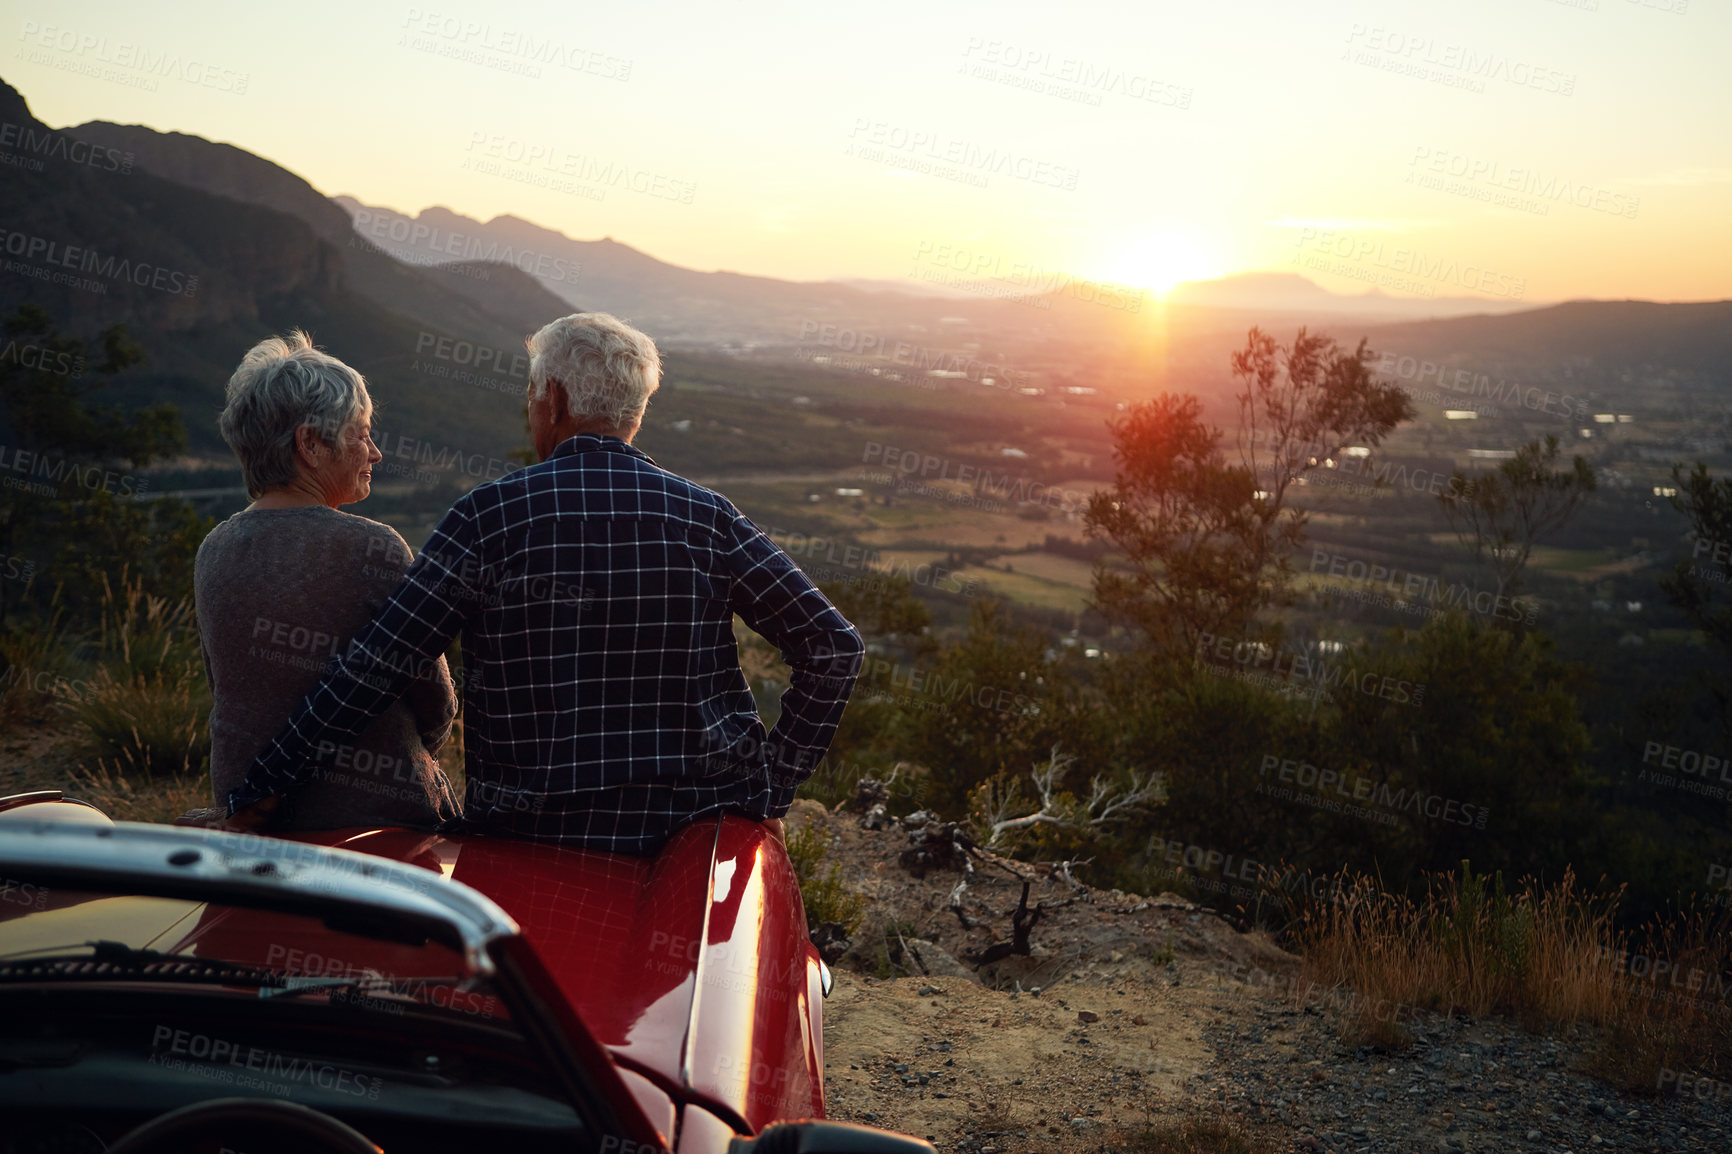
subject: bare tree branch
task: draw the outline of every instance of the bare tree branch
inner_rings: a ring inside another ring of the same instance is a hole
[[[1133,772],[1128,789],[1098,775],[1091,779],[1088,801],[1080,804],[1060,792],[1065,774],[1075,764],[1076,755],[1064,753],[1055,742],[1045,763],[1032,769],[1030,776],[1038,792],[1039,806],[1035,812],[1016,817],[1008,817],[1017,795],[1013,785],[989,806],[986,819],[988,849],[1001,845],[1012,834],[1041,825],[1080,830],[1099,830],[1112,823],[1123,821],[1145,808],[1166,800],[1162,775]]]

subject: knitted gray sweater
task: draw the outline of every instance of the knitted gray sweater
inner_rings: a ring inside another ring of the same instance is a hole
[[[413,555],[401,537],[387,525],[322,506],[243,511],[218,525],[202,543],[195,561],[195,604],[213,702],[210,718],[212,796],[218,808],[241,781],[255,755],[282,729],[297,703],[317,686],[325,665],[377,611],[396,588]],[[352,741],[326,743],[310,776],[285,799],[273,829],[326,829],[359,826],[400,826],[428,829],[458,814],[459,807],[435,756],[449,735],[457,707],[452,680],[443,657]]]

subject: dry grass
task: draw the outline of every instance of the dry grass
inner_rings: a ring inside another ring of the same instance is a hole
[[[1654,1091],[1660,1070],[1695,1068],[1718,1074],[1732,1058],[1732,1008],[1724,997],[1732,964],[1732,938],[1725,915],[1688,914],[1646,928],[1637,949],[1613,920],[1622,893],[1584,895],[1570,871],[1552,888],[1529,881],[1512,893],[1498,877],[1475,876],[1464,863],[1461,874],[1433,876],[1422,899],[1386,893],[1366,877],[1343,878],[1336,898],[1301,911],[1296,942],[1306,961],[1300,976],[1304,989],[1322,991],[1339,1009],[1343,1042],[1399,1048],[1410,1041],[1399,1020],[1418,1009],[1513,1017],[1532,1030],[1550,1023],[1585,1022],[1604,1029],[1605,1049],[1587,1060],[1588,1069],[1626,1089]]]
[[[50,619],[11,629],[0,636],[0,724],[9,727],[45,721],[56,712],[60,703],[74,699],[78,692],[77,664],[71,655],[76,643],[63,627],[61,615],[57,610]]]
[[[123,573],[118,595],[105,577],[99,629],[93,641],[98,666],[68,709],[88,732],[97,766],[112,767],[116,773],[180,778],[206,772],[210,746],[208,718],[211,703],[191,603],[144,595],[137,580],[128,581]]]
[[[1660,1070],[1708,1074],[1720,1081],[1732,1081],[1732,1003],[1726,998],[1732,984],[1732,925],[1725,909],[1712,913],[1691,909],[1670,922],[1655,922],[1643,935],[1643,952],[1609,958],[1605,965],[1614,978],[1609,984],[1621,998],[1620,1014],[1614,1021],[1604,1046],[1588,1058],[1586,1069],[1607,1081],[1631,1092],[1657,1093]],[[1665,973],[1658,972],[1657,958],[1670,963]]]
[[[1139,1132],[1120,1132],[1109,1145],[1113,1148],[1137,1154],[1277,1154],[1284,1147],[1270,1137],[1255,1133],[1236,1120],[1220,1117],[1198,1118],[1192,1117],[1179,1122],[1154,1124]]]
[[[149,822],[168,824],[188,810],[210,806],[210,787],[207,777],[190,775],[164,777],[135,774],[126,775],[99,764],[97,768],[80,773],[65,791],[68,796],[97,805],[114,820]]]

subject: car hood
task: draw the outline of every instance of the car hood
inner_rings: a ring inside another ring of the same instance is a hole
[[[787,858],[755,821],[728,817],[696,822],[675,834],[656,857],[638,857],[473,835],[452,838],[395,829],[294,834],[296,840],[360,851],[436,870],[483,893],[511,915],[588,1029],[626,1068],[643,1074],[676,1099],[694,1097],[725,1108],[756,1131],[776,1117],[823,1116],[822,1086],[801,1072],[821,1069],[821,1040],[815,1008],[817,964],[797,901],[778,900],[776,894],[798,893]]]
[[[359,851],[429,868],[481,891],[511,915],[594,1036],[617,1055],[677,1078],[695,990],[696,960],[682,953],[684,943],[701,941],[705,921],[715,826],[689,827],[657,858],[640,858],[519,841],[471,836],[449,838],[400,830],[295,834],[295,840]]]

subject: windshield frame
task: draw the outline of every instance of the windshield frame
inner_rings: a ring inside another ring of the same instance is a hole
[[[380,941],[417,945],[430,939],[457,950],[472,978],[484,980],[506,1006],[506,1026],[544,1059],[572,1106],[600,1132],[650,1151],[665,1149],[664,1140],[637,1104],[608,1051],[589,1032],[508,914],[482,893],[431,870],[356,851],[250,834],[103,820],[75,823],[32,819],[25,807],[0,814],[0,876],[54,889],[178,899],[310,916],[331,928]],[[291,998],[282,1000],[325,1009],[316,999]]]

